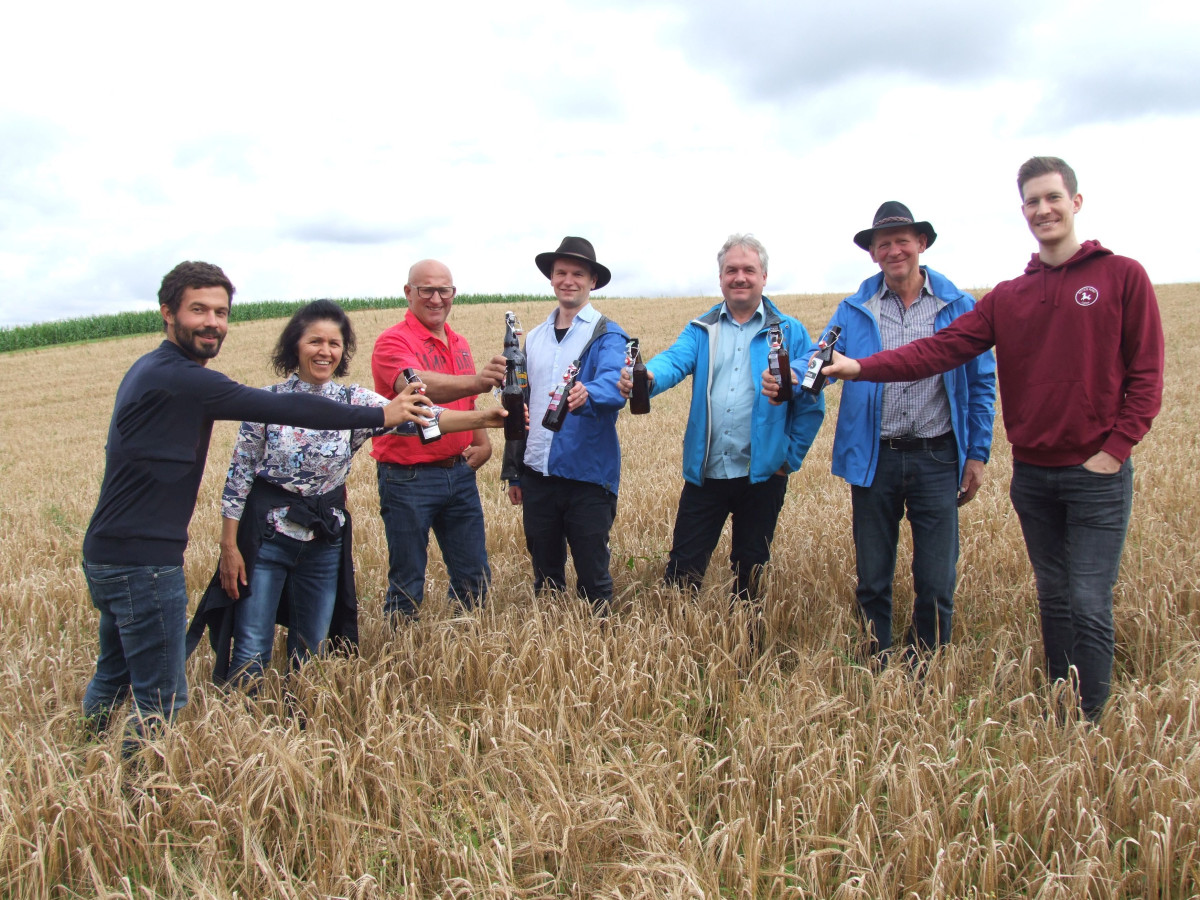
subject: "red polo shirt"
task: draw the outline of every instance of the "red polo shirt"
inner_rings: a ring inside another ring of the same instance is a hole
[[[394,385],[397,377],[403,368],[457,375],[475,375],[476,371],[468,343],[446,325],[446,343],[434,336],[409,309],[402,321],[381,333],[375,344],[371,362],[375,391],[389,399],[396,396]],[[371,455],[378,460],[403,465],[437,461],[460,455],[472,441],[472,431],[444,434],[438,441],[423,445],[418,438],[386,435],[373,438]],[[448,409],[468,411],[475,409],[475,396],[470,396],[440,405]]]

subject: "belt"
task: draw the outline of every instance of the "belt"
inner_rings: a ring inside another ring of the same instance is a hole
[[[954,444],[954,433],[950,431],[938,436],[930,438],[904,437],[882,438],[880,442],[882,446],[895,451],[914,451],[943,449]]]
[[[400,464],[383,461],[379,461],[380,465],[391,466],[398,468],[419,468],[423,467],[444,468],[453,468],[459,461],[464,458],[460,455],[459,455],[440,460],[419,462],[410,464]]]

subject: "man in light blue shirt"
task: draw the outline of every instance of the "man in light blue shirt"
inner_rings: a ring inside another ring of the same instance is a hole
[[[764,294],[768,259],[765,247],[751,235],[732,234],[718,253],[719,273],[723,302],[688,324],[673,345],[647,363],[652,397],[672,387],[690,375],[693,379],[692,400],[684,441],[684,484],[664,578],[668,583],[699,588],[727,518],[733,516],[731,565],[734,596],[750,600],[757,592],[758,575],[770,558],[770,546],[787,487],[787,474],[799,469],[823,419],[823,399],[800,392],[787,404],[774,405],[761,395],[761,374],[767,366],[769,329],[778,327],[792,359],[806,358],[812,346],[802,323],[781,313]],[[633,383],[626,369],[618,385],[627,398]]]

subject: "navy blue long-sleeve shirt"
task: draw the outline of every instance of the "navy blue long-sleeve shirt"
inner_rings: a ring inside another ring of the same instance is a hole
[[[106,447],[106,468],[99,499],[83,543],[83,556],[92,564],[159,566],[181,565],[215,420],[249,421],[336,430],[383,427],[384,416],[382,408],[347,405],[304,393],[275,393],[242,385],[189,359],[177,345],[165,339],[159,347],[139,359],[129,370],[118,389]]]

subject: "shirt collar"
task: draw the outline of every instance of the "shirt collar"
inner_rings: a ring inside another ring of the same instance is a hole
[[[739,324],[733,318],[729,312],[725,301],[722,302],[718,316],[718,321],[723,319],[736,326]],[[755,311],[747,322],[748,324],[756,315],[765,322],[765,314],[764,301],[761,299]]]
[[[577,312],[573,321],[578,320],[585,322],[594,322],[600,315],[590,302]],[[556,327],[556,319],[558,308],[557,303],[555,308],[550,312],[546,320],[552,329]]]
[[[873,299],[885,299],[890,296],[895,297],[899,297],[887,284],[886,280],[883,280]],[[930,286],[930,282],[928,273],[924,267],[920,267],[924,277],[924,281],[917,299],[927,296],[931,297],[934,296]]]
[[[444,326],[447,339],[443,342],[427,328],[410,309],[406,311],[405,317],[409,328],[416,332],[424,339],[442,342],[448,346],[455,336],[448,323]]]

